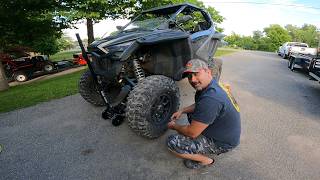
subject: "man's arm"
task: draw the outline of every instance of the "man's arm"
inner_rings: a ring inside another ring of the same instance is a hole
[[[193,104],[191,105],[186,107],[182,109],[182,113],[190,113],[194,112],[195,106],[195,104]]]
[[[172,121],[168,123],[168,128],[175,130],[181,134],[182,134],[189,137],[193,138],[193,139],[199,136],[208,126],[208,124],[205,124],[201,122],[194,120],[192,120],[190,125],[179,125]]]
[[[195,104],[193,104],[191,105],[186,107],[181,110],[176,111],[178,112],[173,113],[172,117],[171,115],[171,120],[174,121],[180,118],[183,113],[191,113],[193,112],[195,108]]]

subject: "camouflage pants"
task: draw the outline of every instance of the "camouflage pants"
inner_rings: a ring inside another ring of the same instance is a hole
[[[172,134],[174,135],[170,135],[167,139],[167,145],[170,150],[177,153],[182,154],[212,154],[219,155],[219,154],[227,152],[228,150],[221,148],[216,146],[212,140],[202,135],[198,136],[196,139],[192,139],[188,137],[181,134]]]

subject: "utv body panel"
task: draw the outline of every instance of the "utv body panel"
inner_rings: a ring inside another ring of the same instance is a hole
[[[112,40],[100,41],[100,43],[95,42],[88,47],[88,49],[96,50],[105,47],[109,50],[107,55],[105,55],[101,52],[91,54],[93,59],[93,66],[96,73],[110,78],[114,77],[119,73],[120,73],[123,62],[127,60],[131,55],[137,51],[143,51],[148,50],[148,54],[153,54],[141,64],[143,68],[147,73],[156,75],[161,74],[176,80],[181,80],[181,76],[185,64],[193,57],[192,54],[191,41],[189,38],[190,34],[182,31],[164,30],[160,30],[155,32],[150,33],[129,34],[118,38],[114,37]],[[120,45],[124,43],[132,43],[121,52],[118,47],[113,50],[114,46]],[[116,57],[115,53],[121,54]]]

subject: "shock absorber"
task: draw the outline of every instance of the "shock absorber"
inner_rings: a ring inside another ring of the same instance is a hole
[[[125,65],[123,64],[120,71],[121,74],[125,74],[126,68],[125,70]]]
[[[145,78],[145,75],[143,69],[142,69],[140,64],[138,60],[139,59],[134,59],[133,62],[134,71],[138,81],[143,80],[141,79]]]
[[[126,68],[125,70],[125,65],[123,64],[120,71],[119,76],[119,80],[118,81],[120,84],[123,80],[123,78],[125,74]]]

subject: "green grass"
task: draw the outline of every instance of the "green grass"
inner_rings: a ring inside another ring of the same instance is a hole
[[[40,81],[22,85],[11,87],[7,90],[0,93],[0,112],[6,112],[21,108],[28,107],[37,104],[41,102],[45,102],[54,99],[56,99],[75,94],[78,92],[78,81],[81,74],[86,70],[82,70],[77,72],[54,78],[43,81]]]
[[[78,53],[81,51],[79,50],[73,50],[71,51],[62,51],[53,55],[52,55],[48,58],[52,61],[56,61],[63,60],[73,59],[73,54]]]
[[[216,51],[215,56],[215,57],[219,57],[225,55],[231,54],[240,51],[235,49],[220,48]]]

